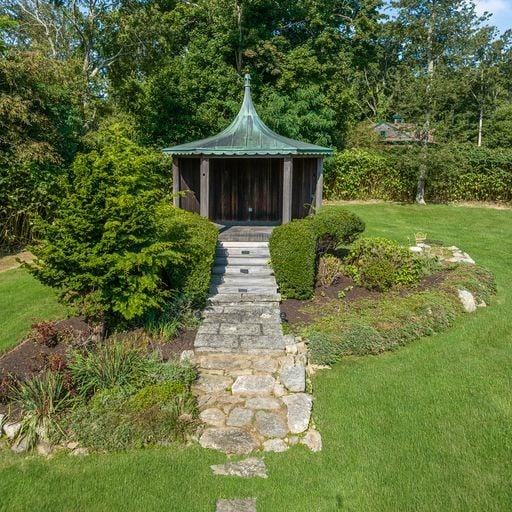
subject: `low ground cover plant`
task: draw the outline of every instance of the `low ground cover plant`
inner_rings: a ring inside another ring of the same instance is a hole
[[[461,263],[447,265],[437,272],[443,272],[443,278],[435,289],[425,290],[411,288],[405,295],[399,290],[384,293],[379,297],[368,298],[350,302],[342,301],[330,302],[329,307],[317,308],[318,319],[299,329],[301,333],[309,339],[309,348],[313,362],[321,364],[331,364],[346,356],[355,355],[377,354],[389,350],[393,350],[421,337],[429,336],[450,326],[457,317],[463,313],[463,308],[458,297],[458,290],[467,290],[473,294],[477,303],[489,303],[496,292],[495,282],[491,273],[478,265]]]

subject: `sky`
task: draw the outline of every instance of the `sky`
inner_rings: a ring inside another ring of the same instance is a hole
[[[475,0],[475,2],[478,14],[482,14],[486,11],[492,14],[492,16],[489,20],[490,24],[494,25],[502,32],[508,29],[512,28],[512,0]]]

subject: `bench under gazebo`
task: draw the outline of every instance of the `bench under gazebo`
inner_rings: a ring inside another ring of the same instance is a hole
[[[295,140],[279,135],[266,126],[257,114],[252,101],[250,87],[250,76],[246,74],[244,99],[240,110],[232,124],[216,136],[167,148],[163,151],[173,157],[173,189],[176,194],[174,200],[176,205],[186,210],[196,212],[213,221],[221,223],[285,223],[295,218],[303,218],[320,206],[322,201],[323,169],[323,157],[332,153],[329,148]]]

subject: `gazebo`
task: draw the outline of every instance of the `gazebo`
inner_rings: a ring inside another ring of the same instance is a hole
[[[295,140],[279,135],[266,126],[257,114],[252,101],[250,87],[250,75],[245,75],[245,91],[242,106],[234,121],[223,131],[212,137],[167,148],[162,151],[173,156],[173,174],[174,204],[186,210],[196,212],[213,221],[221,223],[237,222],[244,223],[286,223],[292,219],[306,217],[322,204],[323,157],[332,153],[330,148],[320,146]]]

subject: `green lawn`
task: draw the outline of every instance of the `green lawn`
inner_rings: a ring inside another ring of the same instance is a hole
[[[299,446],[281,454],[264,454],[270,477],[266,480],[245,480],[212,476],[208,465],[226,460],[224,455],[191,447],[180,450],[158,449],[108,455],[98,454],[82,459],[62,455],[50,460],[18,457],[5,450],[0,455],[0,510],[97,511],[213,511],[216,498],[257,496],[259,512],[318,511],[503,511],[512,509],[512,288],[512,211],[436,206],[419,207],[378,204],[348,206],[367,222],[367,234],[389,236],[403,242],[417,231],[426,231],[429,237],[457,245],[495,273],[500,290],[493,306],[461,319],[446,333],[415,342],[396,352],[375,357],[351,358],[314,378],[316,422],[323,436],[324,450],[316,455]]]
[[[53,290],[41,284],[25,270],[20,268],[12,270],[0,272],[0,354],[16,345],[26,334],[34,321],[64,317],[66,309],[57,302],[56,295]]]

